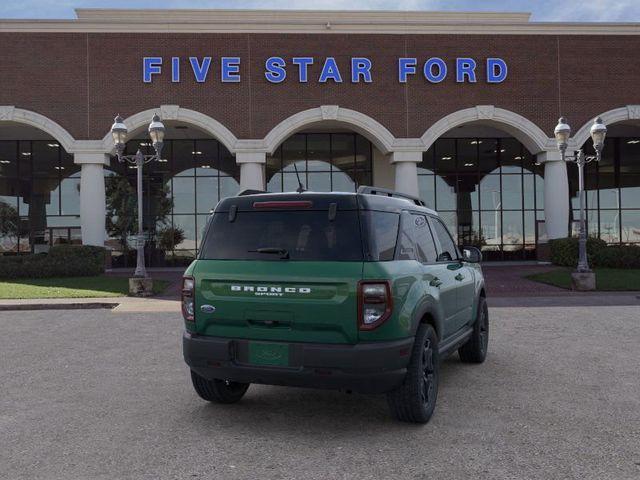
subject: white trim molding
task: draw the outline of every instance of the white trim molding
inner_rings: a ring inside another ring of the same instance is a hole
[[[196,127],[211,135],[220,142],[234,155],[236,151],[237,138],[230,130],[217,120],[202,113],[175,105],[162,105],[158,108],[150,109],[135,114],[125,119],[124,122],[130,132],[148,125],[153,115],[158,113],[163,121],[176,121],[188,124]],[[102,140],[102,147],[104,152],[111,154],[115,153],[112,137],[109,131]]]
[[[592,118],[579,129],[572,138],[568,149],[579,150],[590,137],[590,129],[593,123],[594,119],[598,116],[602,119],[604,124],[607,126],[617,123],[630,120],[640,120],[640,105],[628,105],[626,106],[610,110],[600,114],[593,118]]]
[[[75,140],[69,132],[57,123],[47,117],[35,112],[11,106],[0,106],[0,122],[15,122],[31,126],[39,129],[50,135],[69,153],[73,153],[73,149]]]
[[[0,31],[9,32],[126,32],[177,33],[182,32],[191,34],[236,32],[249,33],[360,34],[392,34],[397,35],[420,34],[469,35],[471,34],[503,35],[640,35],[639,23],[627,23],[596,22],[587,23],[571,22],[530,22],[530,13],[508,12],[444,12],[422,11],[287,10],[166,9],[76,9],[77,19],[0,19]]]
[[[474,107],[456,111],[444,117],[436,122],[422,135],[421,139],[426,149],[430,148],[437,139],[453,128],[472,122],[493,126],[505,131],[520,141],[531,153],[535,154],[541,151],[553,149],[555,145],[555,141],[547,136],[542,129],[526,118],[514,112],[489,105],[480,105]]]
[[[387,154],[392,151],[396,140],[392,133],[385,127],[377,121],[365,114],[335,105],[324,105],[319,107],[301,111],[285,119],[275,126],[263,139],[263,146],[268,153],[273,153],[281,143],[295,133],[314,124],[323,123],[345,126],[369,139],[382,153]]]

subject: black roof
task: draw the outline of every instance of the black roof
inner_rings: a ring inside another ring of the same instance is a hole
[[[395,197],[365,193],[335,192],[316,192],[306,191],[301,193],[294,192],[274,193],[258,193],[248,192],[239,196],[226,198],[220,201],[216,207],[214,212],[227,212],[234,208],[240,211],[251,211],[255,210],[254,203],[259,202],[311,201],[313,206],[303,208],[314,210],[329,210],[330,204],[335,203],[338,210],[371,210],[397,212],[404,210],[418,211],[433,215],[437,215],[436,211],[417,204],[409,198]]]

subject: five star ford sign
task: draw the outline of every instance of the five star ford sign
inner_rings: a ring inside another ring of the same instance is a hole
[[[322,60],[311,57],[294,57],[287,59],[273,55],[265,60],[264,76],[270,83],[281,83],[291,74],[301,83],[306,83],[312,80],[322,83],[330,82],[341,83],[346,79],[354,83],[370,83],[374,81],[375,68],[371,59],[364,57],[351,57],[348,72],[342,71],[334,57],[327,57]],[[178,84],[181,80],[181,62],[188,62],[195,81],[199,83],[206,83],[211,67],[213,57],[190,57],[186,59],[179,57],[172,57],[168,60],[158,56],[143,57],[143,81],[150,84],[156,76],[161,76],[165,65],[169,68],[171,82]],[[424,61],[414,57],[402,57],[397,60],[397,78],[399,83],[406,83],[411,76],[422,75],[429,83],[440,83],[448,77],[450,67],[446,61],[438,57],[431,57]],[[453,59],[451,69],[458,83],[476,83],[478,79],[477,69],[478,61],[470,56]],[[240,67],[241,57],[220,57],[220,81],[224,83],[237,83],[241,81]],[[502,83],[507,78],[508,70],[507,64],[502,58],[487,58],[484,79],[487,83]],[[312,77],[311,72],[316,64],[320,65]]]

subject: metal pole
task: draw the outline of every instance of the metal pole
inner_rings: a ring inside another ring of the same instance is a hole
[[[584,171],[584,166],[586,162],[585,156],[582,150],[579,150],[576,161],[578,167],[579,181],[580,218],[579,237],[579,257],[577,271],[581,273],[590,272],[588,261],[586,243],[587,245],[587,237],[585,211]]]
[[[142,172],[144,161],[144,156],[140,150],[138,150],[135,157],[137,172],[137,194],[138,216],[138,232],[136,249],[137,247],[137,261],[134,277],[147,277],[145,266],[144,251],[143,219],[143,191]]]

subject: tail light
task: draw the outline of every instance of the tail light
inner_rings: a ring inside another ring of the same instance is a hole
[[[194,316],[195,307],[194,300],[195,285],[195,281],[193,277],[183,277],[182,292],[181,298],[182,312],[183,316],[186,321],[193,322],[195,321]]]
[[[360,330],[371,330],[376,328],[390,317],[392,312],[393,306],[390,283],[384,280],[382,281],[363,281],[358,284],[358,322]]]

